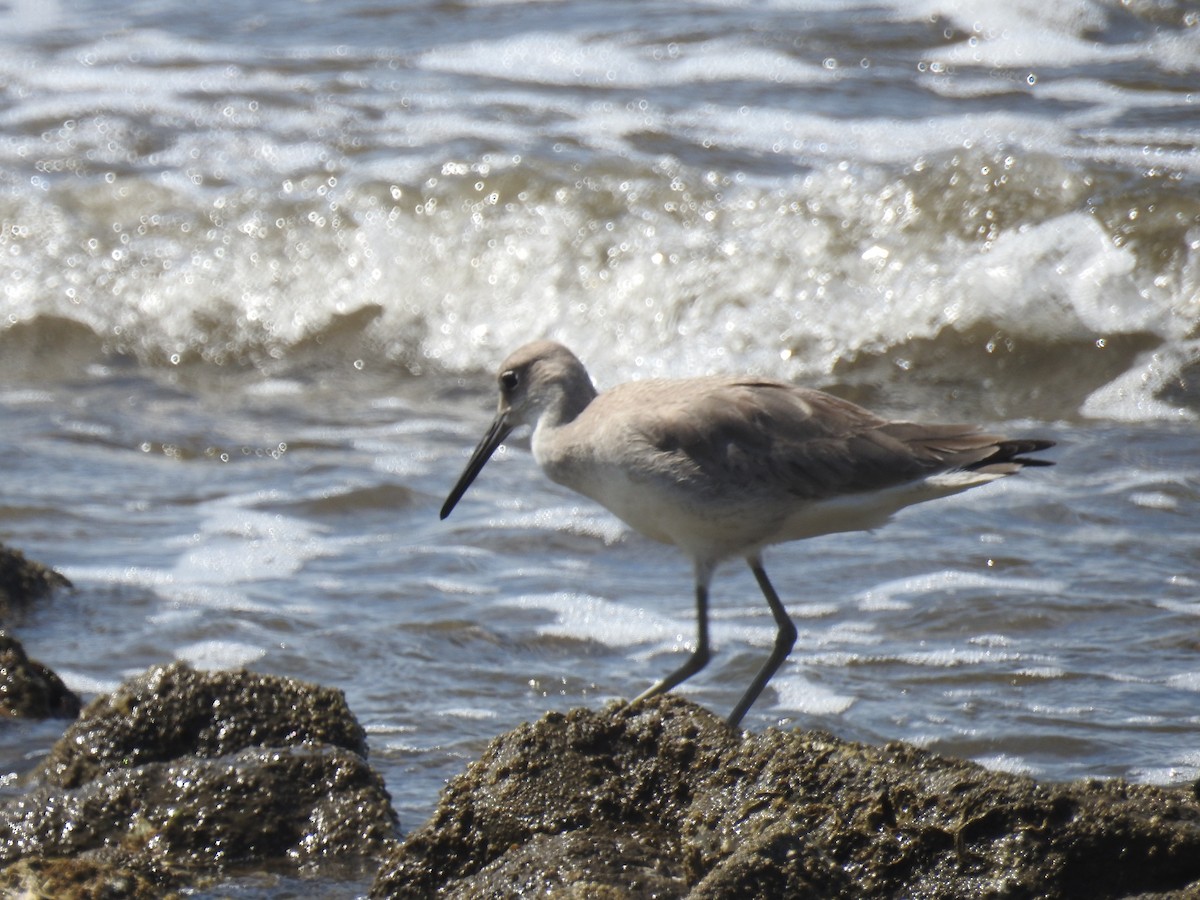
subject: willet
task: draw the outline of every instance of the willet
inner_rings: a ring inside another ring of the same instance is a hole
[[[561,344],[538,340],[516,350],[499,368],[499,411],[440,510],[446,519],[498,446],[519,425],[533,425],[532,449],[535,460],[549,478],[598,502],[642,535],[679,548],[693,560],[698,626],[696,646],[684,664],[637,697],[635,702],[670,690],[701,670],[710,660],[708,621],[709,586],[716,566],[738,555],[748,562],[778,626],[773,649],[726,721],[735,727],[791,651],[797,632],[762,565],[765,546],[831,533],[874,529],[907,505],[956,493],[1049,461],[1023,456],[1053,446],[1050,440],[1003,438],[970,425],[890,421],[827,393],[763,379],[724,376],[631,382],[598,394],[579,358]]]

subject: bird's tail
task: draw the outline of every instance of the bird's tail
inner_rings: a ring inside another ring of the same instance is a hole
[[[963,468],[970,470],[977,470],[996,465],[1008,464],[1020,467],[1029,466],[1049,466],[1054,464],[1052,460],[1030,458],[1023,455],[1042,451],[1054,446],[1054,441],[1042,439],[1010,439],[999,441],[990,455]]]

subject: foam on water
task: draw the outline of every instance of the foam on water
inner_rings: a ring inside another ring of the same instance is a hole
[[[203,514],[197,535],[183,542],[182,551],[171,573],[174,584],[215,584],[244,585],[258,580],[286,578],[297,573],[312,559],[335,551],[319,538],[310,524],[280,515],[253,511],[245,508],[250,498],[230,497],[209,506]]]
[[[948,647],[900,654],[896,659],[907,665],[922,667],[973,667],[985,664],[1011,664],[1021,661],[1022,657],[1019,653],[999,652],[989,649],[970,649],[958,647]]]
[[[1061,591],[1066,587],[1062,582],[1051,579],[1019,578],[997,574],[983,574],[969,571],[943,570],[882,583],[856,595],[855,600],[863,609],[908,609],[909,602],[897,599],[912,596],[916,599],[933,592],[983,590],[989,594],[1008,592],[1016,594],[1041,593],[1053,594]]]
[[[198,669],[211,670],[224,670],[241,668],[251,665],[264,657],[267,651],[263,647],[233,641],[219,640],[211,640],[181,646],[176,649],[177,657]]]
[[[97,678],[89,674],[76,671],[69,667],[61,666],[56,669],[56,673],[71,690],[82,696],[91,696],[110,693],[116,690],[122,681],[118,678]]]
[[[1179,600],[1161,599],[1155,602],[1165,609],[1173,612],[1193,616],[1200,616],[1200,600],[1178,601]]]
[[[684,627],[680,621],[660,616],[643,608],[635,609],[600,598],[584,595],[557,593],[548,595],[530,595],[507,598],[500,602],[522,609],[539,609],[554,613],[555,621],[539,627],[539,634],[589,640],[615,647],[630,647],[649,643],[660,645],[678,641],[680,633]]]
[[[477,708],[473,707],[463,708],[458,708],[450,707],[442,710],[440,714],[447,718],[466,719],[480,721],[491,721],[497,719],[497,712],[493,709]]]
[[[1200,355],[1200,341],[1186,340],[1139,356],[1133,367],[1112,381],[1098,388],[1087,397],[1080,410],[1083,415],[1099,418],[1129,421],[1194,419],[1194,415],[1191,410],[1157,399],[1161,390],[1178,383],[1182,373],[1194,367]]]
[[[0,15],[6,29],[10,35],[17,36],[27,34],[35,34],[56,26],[62,22],[63,13],[61,3],[56,0],[11,0]]]
[[[1087,35],[1105,31],[1110,26],[1110,11],[1098,2],[1081,2],[1066,4],[1047,4],[1031,0],[1017,0],[1002,4],[989,3],[984,0],[955,1],[930,0],[913,5],[916,11],[947,20],[972,37],[938,54],[938,58],[950,63],[971,63],[998,67],[1037,66],[1052,60],[1063,66],[1090,62],[1136,57],[1140,51],[1135,45],[1124,49],[1105,45]]]
[[[803,677],[792,675],[774,678],[771,685],[779,697],[779,702],[790,710],[794,710],[801,715],[835,716],[846,712],[855,702],[855,697],[843,695]]]
[[[420,64],[429,69],[540,85],[559,85],[638,88],[683,85],[735,79],[766,80],[778,84],[814,84],[830,80],[834,75],[821,66],[807,65],[788,55],[749,48],[727,37],[696,43],[662,45],[645,43],[639,36],[625,34],[618,40],[589,39],[554,32],[526,33],[512,37],[441,48],[420,55]],[[642,125],[651,122],[655,116],[644,103]]]
[[[1037,767],[1018,757],[1014,757],[1007,754],[996,754],[977,757],[973,760],[990,770],[1031,777],[1038,775],[1039,771]]]
[[[837,363],[981,329],[1061,355],[1119,335],[1155,335],[1161,346],[1117,377],[1092,385],[1081,413],[1122,418],[1188,415],[1188,405],[1161,398],[1200,357],[1190,335],[1200,292],[1200,214],[1194,202],[1156,215],[1181,241],[1173,257],[1121,239],[1124,227],[1104,215],[1106,166],[1171,177],[1200,175],[1194,99],[1169,83],[1153,91],[1107,74],[1112,63],[1157,68],[1163,47],[1195,45],[1197,28],[1139,32],[1107,7],[931,3],[892,11],[896,22],[927,33],[904,50],[913,68],[854,46],[813,59],[803,45],[719,27],[738,7],[714,7],[711,29],[679,42],[662,20],[646,35],[585,14],[568,28],[523,19],[501,35],[471,27],[430,33],[431,46],[300,42],[271,56],[238,39],[198,41],[168,18],[158,28],[114,29],[99,39],[55,19],[68,38],[49,60],[38,46],[15,47],[0,69],[16,87],[0,116],[8,194],[4,196],[7,328],[61,317],[93,331],[104,348],[154,363],[250,361],[269,369],[346,326],[359,365],[381,354],[416,369],[479,370],[532,333],[558,336],[575,344],[605,379],[748,368],[798,379],[831,374]],[[911,91],[900,105],[875,106],[877,79]],[[1157,126],[1121,124],[1128,112],[1162,111]],[[1130,212],[1153,218],[1164,203],[1133,198]],[[7,13],[27,32],[38,23],[23,5]],[[811,22],[786,3],[771,10],[780,21]],[[948,41],[927,23],[938,20],[962,32]],[[1016,78],[1027,68],[1041,72],[1035,85]],[[1013,105],[1007,84],[1030,102]]]
[[[1173,72],[1200,70],[1200,57],[1195,53],[1200,41],[1196,30],[1153,30],[1140,41],[1120,41],[1121,32],[1128,34],[1132,24],[1118,9],[1096,2],[1045,4],[1030,0],[997,4],[981,0],[948,3],[933,0],[909,7],[951,21],[970,38],[930,56],[947,64],[984,66],[996,68],[1028,67],[1035,73],[1042,68],[1056,69],[1092,63],[1108,65],[1149,60]]]
[[[1193,671],[1175,674],[1165,680],[1168,685],[1190,691],[1200,691],[1200,671]]]

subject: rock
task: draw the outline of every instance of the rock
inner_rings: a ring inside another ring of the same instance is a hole
[[[114,693],[95,699],[52,749],[37,773],[46,783],[66,788],[76,787],[110,769],[176,759],[189,755],[211,758],[230,754],[249,747],[285,747],[307,742],[339,747],[365,757],[367,753],[365,733],[348,708],[340,691],[285,678],[248,672],[201,672],[181,662],[156,668],[121,685]]]
[[[546,895],[573,897],[648,895],[675,897],[915,898],[1197,896],[1200,891],[1200,805],[1192,792],[1106,781],[1048,784],[946,758],[899,743],[876,748],[813,732],[739,734],[686,700],[667,695],[633,707],[614,704],[603,710],[552,714],[497,738],[465,774],[449,782],[432,819],[398,846],[372,885],[372,898]]]
[[[160,900],[173,900],[180,895],[173,892],[164,893],[163,887],[140,873],[115,864],[65,858],[34,859],[21,861],[0,871],[0,891],[6,897],[35,899],[50,898],[57,900]]]
[[[79,697],[67,688],[58,676],[43,664],[29,659],[19,641],[0,630],[0,716],[34,718],[73,718],[79,714],[81,703]]]
[[[300,865],[380,853],[392,839],[395,822],[389,815],[382,779],[358,755],[339,748],[311,747],[255,748],[211,759],[189,756],[173,762],[113,768],[69,792],[44,784],[0,809],[0,865],[27,856],[33,847],[39,856],[72,856],[94,851],[133,870],[161,875],[212,870],[285,859]]]
[[[91,703],[57,743],[37,773],[39,784],[0,807],[0,888],[27,890],[30,883],[56,886],[49,892],[29,896],[106,897],[153,897],[242,868],[286,868],[316,875],[325,865],[350,878],[394,845],[397,820],[381,777],[367,765],[365,734],[347,707],[342,692],[280,677],[244,672],[198,672],[181,663],[152,669]]]
[[[27,604],[46,595],[56,588],[71,587],[70,581],[57,572],[43,565],[29,560],[19,551],[0,544],[0,621],[6,620],[12,608]]]
[[[0,630],[0,716],[38,718],[72,718],[78,714],[81,704],[78,696],[69,690],[55,673],[43,664],[29,659],[19,641]],[[27,559],[21,552],[0,544],[0,621],[6,621],[14,608],[22,607],[58,588],[72,586],[66,578],[53,570]]]

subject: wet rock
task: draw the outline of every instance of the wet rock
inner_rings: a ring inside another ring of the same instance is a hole
[[[397,821],[381,777],[367,765],[365,734],[349,710],[341,692],[280,677],[244,672],[198,672],[183,663],[153,669],[92,702],[58,742],[38,773],[38,783],[0,808],[0,885],[59,884],[55,891],[30,896],[149,897],[246,867],[283,866],[314,874],[329,866],[348,877],[361,872],[394,844]]]
[[[1047,784],[939,756],[900,743],[875,748],[812,732],[737,734],[705,711],[668,695],[632,708],[615,704],[602,711],[550,715],[496,739],[474,765],[447,786],[432,820],[402,843],[376,877],[371,897],[584,896],[887,898],[1068,897],[1109,898],[1145,895],[1182,898],[1200,896],[1200,807],[1193,793],[1114,781]]]
[[[47,783],[71,789],[115,767],[129,767],[191,755],[211,758],[226,755],[250,747],[284,747],[308,742],[340,747],[365,757],[367,752],[366,735],[347,706],[340,691],[285,678],[248,672],[202,672],[182,663],[154,668],[93,701],[53,748],[37,774]]]
[[[395,822],[387,815],[386,794],[380,777],[356,754],[330,747],[294,747],[248,750],[212,759],[189,757],[174,762],[115,768],[66,793],[50,784],[36,788],[0,810],[0,864],[15,861],[36,846],[38,855],[70,856],[103,849],[102,856],[141,871],[164,874],[225,868],[270,860],[290,860],[297,864],[315,864],[344,855],[369,856],[389,845]]]
[[[7,619],[12,609],[29,603],[46,595],[57,588],[70,587],[70,581],[57,572],[39,563],[29,560],[19,551],[0,543],[0,621]]]
[[[29,659],[19,641],[0,630],[0,716],[32,718],[73,718],[79,714],[81,703],[79,697],[67,688],[57,674],[39,662]]]
[[[64,900],[164,900],[174,900],[179,894],[164,890],[163,886],[140,873],[117,864],[66,858],[34,859],[21,861],[0,871],[0,891],[4,897]]]
[[[28,658],[21,643],[0,630],[0,717],[72,718],[79,713],[80,699],[65,686],[57,674],[44,665]],[[29,560],[23,554],[0,543],[0,622],[7,620],[14,609],[22,607],[58,588],[72,586],[66,578],[48,567]]]

